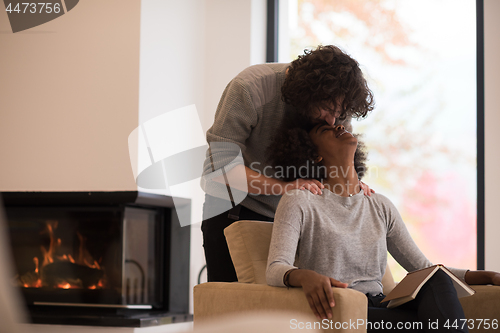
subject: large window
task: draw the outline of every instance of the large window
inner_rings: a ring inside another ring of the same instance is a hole
[[[329,44],[337,45],[358,60],[375,95],[376,109],[365,119],[353,122],[354,131],[362,134],[369,151],[369,171],[364,181],[378,192],[387,196],[395,203],[419,247],[431,261],[455,267],[476,269],[476,208],[477,204],[476,155],[476,2],[471,0],[281,0],[280,5],[279,62],[290,62],[306,49]],[[406,273],[391,260],[391,265],[396,279],[402,278]]]

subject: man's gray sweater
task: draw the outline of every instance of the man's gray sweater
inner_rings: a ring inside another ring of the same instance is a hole
[[[314,195],[308,191],[294,190],[283,196],[278,206],[274,222],[273,231],[268,260],[267,275],[268,284],[274,286],[284,286],[283,277],[286,272],[293,268],[309,269],[348,284],[350,288],[374,295],[382,293],[382,278],[385,272],[387,261],[387,250],[409,272],[433,265],[419,249],[409,234],[400,214],[390,200],[384,196],[376,193],[366,197],[362,191],[351,197],[342,197],[334,194],[325,188],[322,195]],[[466,270],[450,268],[455,275],[464,280]]]
[[[219,171],[224,166],[226,173],[242,161],[235,157],[241,152],[245,165],[253,170],[268,176],[274,176],[274,170],[265,169],[268,165],[266,155],[266,151],[276,130],[280,125],[285,113],[285,104],[281,99],[281,88],[286,76],[286,70],[289,64],[264,64],[249,67],[237,75],[227,86],[222,96],[217,109],[213,126],[207,132],[207,141],[212,147],[207,153],[203,169],[203,176],[213,178],[220,175]],[[242,205],[256,212],[269,217],[273,217],[281,195],[262,195],[250,194],[243,200]],[[228,197],[226,185],[203,179],[202,186],[206,193],[216,197],[223,198]]]

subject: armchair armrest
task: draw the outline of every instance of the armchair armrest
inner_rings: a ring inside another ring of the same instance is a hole
[[[465,315],[468,320],[473,320],[468,322],[469,326],[469,333],[487,332],[491,332],[495,330],[491,326],[494,319],[498,325],[496,329],[500,328],[500,286],[484,285],[472,285],[471,287],[477,292],[473,295],[468,297],[459,298],[462,305]],[[490,326],[489,328],[485,325],[487,321]]]
[[[205,320],[231,313],[254,311],[277,311],[281,312],[285,311],[299,313],[310,318],[310,322],[319,322],[315,317],[301,288],[292,288],[288,289],[260,284],[210,282],[194,286],[194,318],[195,326]],[[367,303],[366,296],[356,290],[348,289],[334,288],[334,297],[337,305],[332,309],[333,315],[332,321],[321,321],[318,325],[326,325],[334,327],[337,322],[337,327],[343,324],[344,328],[338,330],[344,332],[366,332],[365,327],[367,316]],[[364,323],[359,328],[352,323]],[[289,319],[293,320],[293,316]]]

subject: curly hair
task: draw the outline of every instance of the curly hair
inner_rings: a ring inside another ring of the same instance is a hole
[[[310,115],[312,111],[322,108],[333,113],[339,99],[342,103],[339,119],[344,119],[348,116],[363,118],[374,108],[373,94],[369,88],[357,61],[334,45],[320,46],[314,50],[305,50],[304,54],[292,62],[290,66],[282,88],[282,98],[285,103],[290,104],[305,115]]]
[[[267,150],[268,161],[277,171],[281,170],[281,179],[285,181],[292,181],[301,178],[307,178],[320,180],[326,178],[327,174],[326,168],[322,162],[313,162],[319,155],[316,145],[312,142],[309,133],[316,124],[304,115],[299,115],[295,117],[290,117],[285,120],[280,128],[276,133],[270,145]],[[367,155],[366,148],[363,142],[359,140],[359,135],[354,135],[358,140],[357,148],[354,157],[354,166],[359,180],[365,175]]]

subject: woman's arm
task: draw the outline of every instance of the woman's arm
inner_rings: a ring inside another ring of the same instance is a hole
[[[411,271],[427,267],[431,265],[423,253],[419,249],[412,239],[395,207],[391,203],[386,214],[389,220],[388,245],[389,251],[393,256],[407,271]],[[489,284],[500,285],[500,273],[491,271],[469,271],[464,269],[460,269],[448,267],[452,272],[468,284],[474,285]]]
[[[297,191],[291,191],[282,197],[278,205],[274,221],[269,251],[266,273],[266,279],[268,284],[272,286],[276,286],[285,287],[283,279],[286,273],[292,269],[296,269],[294,263],[301,231],[302,217],[301,208],[296,203]]]
[[[288,282],[290,286],[297,287],[302,287],[309,304],[313,312],[318,319],[323,319],[332,318],[332,313],[331,308],[335,306],[335,302],[333,294],[333,287],[343,288],[347,288],[347,284],[338,281],[332,278],[322,275],[311,270],[299,269],[293,269],[288,274]]]
[[[335,280],[331,278],[306,269],[298,269],[294,265],[295,256],[299,242],[301,233],[301,227],[303,223],[313,223],[313,221],[302,221],[306,214],[302,211],[304,196],[299,192],[293,191],[283,196],[278,206],[273,226],[273,230],[269,252],[266,276],[269,285],[278,286],[285,286],[302,287],[313,313],[320,319],[331,318],[332,314],[331,307],[335,305],[333,294],[332,286],[346,288],[347,284]]]
[[[432,266],[432,264],[420,250],[412,238],[407,229],[405,224],[396,208],[388,198],[380,195],[381,209],[387,224],[387,234],[386,238],[388,251],[401,266],[406,270],[410,272]]]

